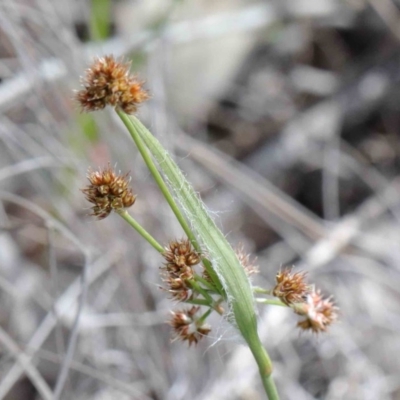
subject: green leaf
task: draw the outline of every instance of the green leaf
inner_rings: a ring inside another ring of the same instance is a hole
[[[233,249],[207,212],[202,202],[173,159],[159,142],[136,117],[132,116],[130,118],[134,127],[138,132],[150,152],[156,161],[174,195],[196,234],[197,239],[202,243],[223,286],[232,312],[229,320],[237,326],[246,341],[258,339],[254,297],[248,278]]]
[[[111,18],[111,0],[92,0],[91,6],[90,31],[90,35],[92,40],[104,40],[108,38],[110,34]]]
[[[261,379],[269,400],[280,400],[272,375],[272,364],[268,354],[264,348],[257,333],[257,323],[253,293],[248,278],[235,253],[223,235],[207,212],[202,202],[175,162],[159,142],[136,117],[129,116],[117,110],[118,114],[126,126],[164,196],[196,249],[200,248],[199,243],[204,246],[207,253],[207,258],[211,259],[212,267],[207,259],[203,259],[203,263],[209,272],[211,276],[217,274],[218,279],[213,279],[213,282],[223,286],[223,293],[230,306],[230,312],[227,317],[238,329],[249,346],[258,365]],[[164,180],[147,151],[151,153],[164,177]],[[202,317],[206,318],[211,309]],[[173,192],[175,199],[171,196],[170,189]],[[192,225],[192,229],[188,226],[188,222]],[[163,180],[167,181],[169,188]],[[218,288],[219,293],[222,289]]]

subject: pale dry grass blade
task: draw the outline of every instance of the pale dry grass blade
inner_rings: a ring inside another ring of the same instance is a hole
[[[19,365],[22,369],[25,372],[44,400],[50,400],[54,399],[52,390],[44,379],[32,363],[31,358],[19,349],[17,344],[14,341],[4,330],[0,328],[0,341],[3,347],[8,350],[17,361]]]

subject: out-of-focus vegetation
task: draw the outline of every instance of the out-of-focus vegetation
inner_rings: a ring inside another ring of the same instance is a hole
[[[170,330],[165,323],[171,306],[160,286],[159,267],[163,261],[114,215],[99,223],[88,218],[89,208],[82,195],[87,167],[104,167],[108,162],[132,174],[134,191],[139,195],[132,210],[136,218],[162,243],[183,235],[121,127],[110,111],[82,116],[72,100],[72,89],[79,89],[79,76],[94,56],[111,54],[133,60],[133,66],[153,96],[149,104],[141,108],[140,116],[178,161],[232,243],[241,243],[257,256],[260,272],[253,280],[265,287],[272,287],[277,269],[292,265],[308,272],[310,279],[333,297],[341,309],[340,322],[318,338],[296,332],[296,319],[282,308],[259,307],[260,333],[274,360],[276,381],[283,400],[333,399],[400,399],[399,358],[400,217],[399,202],[400,63],[399,2],[387,0],[212,1],[96,1],[3,0],[0,4],[0,350],[0,397],[9,400],[52,399],[62,376],[68,375],[60,399],[194,399],[198,400],[263,399],[255,363],[228,323],[217,322],[208,338],[189,350],[180,343],[170,343]]]

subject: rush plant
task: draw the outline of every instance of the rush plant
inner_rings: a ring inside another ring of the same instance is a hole
[[[88,171],[89,185],[82,190],[92,207],[92,215],[100,219],[107,217],[113,210],[136,230],[162,256],[161,276],[165,290],[174,301],[188,305],[172,313],[170,323],[174,332],[174,338],[188,342],[189,346],[197,343],[212,330],[206,319],[213,312],[218,313],[236,328],[249,347],[258,366],[261,379],[269,400],[280,399],[272,375],[272,362],[258,335],[256,303],[261,303],[289,307],[303,319],[297,324],[299,328],[317,333],[324,332],[337,317],[337,311],[331,299],[324,299],[320,292],[305,282],[305,273],[284,269],[277,273],[275,287],[269,290],[253,287],[248,277],[257,270],[243,249],[234,250],[206,210],[201,200],[176,163],[162,145],[140,121],[135,115],[139,105],[150,97],[141,82],[129,73],[130,64],[117,61],[112,55],[94,60],[82,81],[83,88],[75,94],[83,112],[102,110],[107,106],[112,107],[125,125],[144,161],[168,204],[185,232],[186,238],[180,239],[173,238],[166,246],[162,245],[134,219],[127,209],[134,204],[136,198],[129,186],[128,175],[120,175],[109,166],[99,171]]]

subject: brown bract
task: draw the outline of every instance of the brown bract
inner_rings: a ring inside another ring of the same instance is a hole
[[[310,287],[306,284],[305,279],[306,272],[302,272],[292,273],[292,269],[287,268],[277,273],[276,278],[276,285],[273,290],[273,295],[278,298],[286,304],[289,305],[297,303],[304,302],[308,293],[310,292]]]
[[[138,105],[150,98],[148,92],[143,89],[142,82],[138,81],[135,77],[129,75],[130,63],[124,63],[116,61],[112,55],[101,58],[97,58],[87,70],[85,76],[82,80],[83,89],[77,92],[76,99],[80,104],[83,111],[88,112],[104,109],[107,105],[123,110],[126,114],[134,114],[137,110]]]
[[[82,189],[82,191],[85,195],[86,199],[94,205],[92,208],[92,214],[100,219],[107,217],[111,212],[113,210],[119,210],[130,207],[134,204],[136,197],[129,186],[129,182],[128,175],[119,175],[109,166],[102,170],[96,171],[89,170],[87,176],[90,183],[86,188]]]
[[[195,318],[195,315],[199,312],[200,307],[193,306],[193,307],[187,310],[181,310],[177,312],[171,312],[172,317],[169,323],[173,328],[175,332],[175,340],[179,339],[183,341],[188,341],[190,347],[192,343],[197,344],[200,339],[208,334],[211,330],[209,325]]]
[[[298,327],[304,330],[310,330],[316,333],[327,331],[327,327],[337,320],[337,311],[338,309],[330,299],[324,299],[319,291],[314,291],[308,295],[305,304],[297,305],[295,309],[296,313],[305,317],[306,318],[298,323]]]

